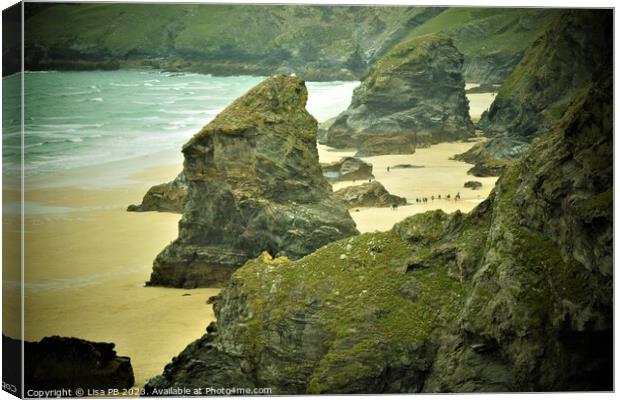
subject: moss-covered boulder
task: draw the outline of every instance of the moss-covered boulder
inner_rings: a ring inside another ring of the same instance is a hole
[[[483,114],[479,126],[491,140],[477,145],[471,150],[457,157],[461,160],[479,165],[478,170],[472,170],[473,175],[482,176],[476,171],[491,171],[483,165],[516,160],[528,146],[532,139],[549,130],[564,114],[573,95],[598,76],[606,74],[612,67],[613,31],[613,16],[611,10],[565,10],[551,19],[546,30],[531,46],[526,52],[521,61],[501,87],[489,110]],[[498,175],[506,168],[498,168]]]
[[[331,243],[296,261],[281,257],[275,259],[265,253],[235,272],[230,283],[213,302],[217,320],[204,336],[189,346],[145,386],[148,392],[178,385],[187,387],[216,386],[271,387],[274,394],[301,393],[334,393],[613,390],[613,195],[612,78],[576,94],[563,119],[544,136],[534,141],[528,152],[503,175],[491,195],[469,214],[434,211],[409,217],[388,232],[365,234]]]
[[[332,241],[358,233],[345,205],[333,195],[331,187],[322,174],[318,159],[316,140],[317,121],[305,110],[307,91],[303,80],[296,77],[275,76],[266,80],[235,101],[182,147],[185,158],[183,173],[188,183],[188,193],[183,216],[179,224],[179,238],[161,252],[155,260],[149,284],[180,287],[215,286],[225,283],[234,270],[264,251],[297,259]]]
[[[349,208],[354,207],[394,207],[407,204],[407,199],[396,195],[390,194],[380,182],[376,181],[360,184],[362,185],[351,186],[340,189],[335,192],[335,195],[343,200]]]
[[[195,342],[167,366],[163,375],[148,382],[147,391],[179,385],[196,387],[208,382],[213,385],[236,386],[240,381],[252,388],[260,382],[278,394],[311,393],[364,393],[421,391],[423,382],[422,378],[431,365],[434,348],[429,341],[435,326],[449,322],[436,310],[446,308],[455,317],[463,299],[457,281],[449,277],[446,269],[418,269],[407,272],[411,249],[396,233],[365,234],[330,244],[297,261],[263,255],[236,271],[230,284],[215,301],[215,310],[218,321],[212,332]]]
[[[338,117],[328,130],[326,144],[335,147],[358,147],[360,155],[395,154],[413,153],[417,147],[445,141],[459,140],[472,136],[474,129],[468,114],[469,108],[464,89],[464,81],[461,71],[464,58],[448,37],[441,35],[425,35],[400,43],[373,64],[359,87],[355,89],[351,104],[347,110]]]

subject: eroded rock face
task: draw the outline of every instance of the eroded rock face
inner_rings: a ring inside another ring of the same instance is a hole
[[[613,16],[611,10],[564,10],[553,18],[544,34],[531,45],[520,62],[502,86],[489,110],[483,114],[478,126],[491,138],[488,142],[480,144],[467,153],[463,154],[463,160],[481,165],[501,161],[511,161],[519,157],[534,138],[543,134],[563,116],[574,93],[584,87],[597,77],[606,73],[612,67],[613,29]],[[498,174],[506,170],[500,169]]]
[[[464,82],[462,74],[463,56],[453,45],[451,39],[441,35],[425,35],[400,43],[375,63],[354,93],[352,102],[348,109],[338,117],[328,131],[326,143],[334,147],[358,147],[359,155],[400,154],[414,153],[416,147],[427,146],[434,143],[457,140],[472,137],[474,130],[468,112],[469,108],[464,89]]]
[[[372,174],[373,168],[372,164],[366,162],[360,159],[353,157],[343,157],[341,160],[327,164],[321,164],[321,168],[324,176],[330,181],[361,180],[371,179],[375,176]]]
[[[390,194],[380,182],[376,181],[360,185],[347,187],[340,189],[335,192],[335,195],[342,199],[347,205],[349,207],[391,207],[408,204],[406,198]]]
[[[550,132],[535,140],[522,158],[501,177],[491,198],[493,205],[487,242],[477,267],[470,269],[472,291],[457,324],[440,345],[434,368],[425,386],[429,391],[474,391],[483,390],[508,391],[609,390],[613,384],[610,351],[612,340],[612,233],[613,229],[612,170],[612,87],[610,78],[604,84],[590,86],[576,95],[561,121]]]
[[[35,390],[72,389],[75,394],[75,389],[80,388],[84,390],[93,389],[127,389],[132,387],[134,383],[134,376],[130,358],[117,356],[113,343],[104,343],[92,342],[76,338],[53,336],[44,338],[39,342],[25,342],[24,351],[24,378],[26,391]],[[3,336],[3,346],[8,351],[18,348],[18,355],[21,351],[21,341]]]
[[[275,76],[266,80],[235,101],[189,141],[183,148],[185,159],[183,172],[188,182],[188,193],[183,216],[179,224],[179,238],[161,252],[155,260],[149,284],[180,287],[215,286],[225,283],[236,268],[263,251],[296,259],[332,241],[359,233],[344,204],[334,196],[321,171],[316,144],[317,121],[305,110],[307,91],[303,80],[296,77]]]
[[[613,386],[613,244],[612,77],[604,83],[593,85],[576,95],[560,123],[542,137],[501,177],[492,195],[469,214],[456,213],[448,215],[438,210],[406,218],[390,232],[369,233],[334,242],[297,261],[262,255],[235,272],[230,283],[213,302],[217,319],[206,335],[189,346],[146,386],[148,391],[174,386],[201,387],[207,383],[217,386],[271,387],[274,394],[301,393],[338,393],[611,390]]]
[[[158,211],[182,213],[186,198],[187,198],[188,186],[184,173],[180,173],[173,181],[151,187],[144,196],[141,204],[137,205],[130,205],[126,211],[135,211],[139,212],[146,211]]]

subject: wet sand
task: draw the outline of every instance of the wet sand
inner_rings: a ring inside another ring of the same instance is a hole
[[[131,357],[138,386],[142,386],[145,380],[162,372],[164,366],[188,344],[202,335],[206,327],[214,318],[211,305],[205,304],[209,297],[218,293],[219,289],[178,289],[143,287],[144,282],[149,279],[153,259],[168,243],[176,238],[179,215],[168,213],[129,213],[124,210],[129,203],[139,202],[146,189],[154,182],[162,182],[174,177],[180,170],[179,164],[150,168],[135,176],[127,175],[133,184],[114,187],[70,187],[57,185],[80,179],[87,171],[82,169],[69,172],[57,178],[59,182],[46,182],[50,186],[26,191],[27,213],[25,220],[26,259],[25,276],[25,336],[27,340],[37,340],[50,335],[74,336],[95,341],[115,342],[118,354]],[[4,320],[3,332],[16,337],[19,332],[8,314]],[[19,291],[10,282],[4,286],[4,298],[8,303]]]

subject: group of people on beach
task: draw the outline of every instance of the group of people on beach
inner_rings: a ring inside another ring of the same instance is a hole
[[[426,197],[420,197],[415,199],[416,203],[419,204],[424,204],[428,203],[428,198]],[[456,192],[458,193],[453,197],[455,202],[460,200],[461,198],[460,192]],[[436,199],[441,200],[443,196],[439,195],[437,196],[431,195],[431,201],[433,201]],[[390,205],[390,206],[392,210],[397,210],[399,205],[394,203]],[[449,194],[444,197],[448,201],[452,198],[450,194]]]
[[[415,198],[416,203],[420,204],[421,203],[423,204],[428,203],[428,198],[426,197]],[[431,201],[433,201],[436,199],[440,200],[442,199],[442,195],[440,194],[436,196],[435,195],[431,195]],[[456,192],[458,193],[453,197],[455,202],[461,199],[461,197],[460,192]],[[447,200],[449,200],[452,198],[450,194],[447,194],[444,198]]]

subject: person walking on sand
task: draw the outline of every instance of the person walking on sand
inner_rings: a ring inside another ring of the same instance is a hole
[[[390,170],[390,168],[388,165],[387,167],[387,171],[389,174]]]

